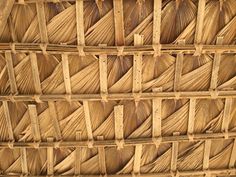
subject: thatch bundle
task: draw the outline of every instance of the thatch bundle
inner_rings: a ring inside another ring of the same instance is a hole
[[[71,0],[45,1],[35,0],[0,0],[0,150],[0,170],[4,176],[10,175],[14,176],[27,175],[31,176],[62,175],[70,176],[77,175],[148,175],[173,176],[236,175],[235,163],[236,159],[236,103],[235,99],[236,73],[235,43],[236,35],[236,0],[122,0],[99,0],[93,1]],[[128,46],[141,51],[143,46],[153,46],[152,54],[135,53],[127,55],[123,54]],[[91,46],[100,46],[97,53],[80,53],[81,46]],[[155,45],[160,47],[171,46],[166,53],[161,50],[161,55],[155,55]],[[109,54],[109,46],[126,46],[126,48],[117,48],[119,55]],[[208,45],[214,48],[216,44],[223,47],[212,52],[204,52],[204,47]],[[79,46],[77,52],[66,52],[69,46]],[[160,39],[155,42],[154,32],[159,27]],[[189,49],[183,49],[187,44],[196,47],[196,52]],[[155,26],[153,21],[158,18],[159,13],[162,22]],[[223,53],[223,48],[232,45],[234,49]],[[180,46],[180,51],[174,51],[173,47]],[[161,12],[156,10],[161,3]],[[64,46],[66,51],[58,50]],[[84,41],[79,37],[84,34]],[[3,47],[10,46],[10,51]],[[55,52],[49,50],[50,45]],[[102,48],[100,44],[107,44]],[[78,15],[82,13],[84,18]],[[200,43],[198,36],[200,32]],[[39,49],[35,49],[36,44]]]

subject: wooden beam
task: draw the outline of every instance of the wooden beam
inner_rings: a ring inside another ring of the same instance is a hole
[[[223,90],[221,91],[216,91],[216,94],[214,98],[212,98],[212,92],[210,91],[192,91],[170,92],[147,92],[139,93],[140,97],[138,98],[141,100],[150,100],[155,98],[162,99],[188,99],[192,98],[203,99],[219,99],[232,98],[236,98],[236,91],[234,90]],[[72,95],[64,94],[43,94],[38,97],[42,101],[66,101],[68,100],[68,96],[70,97],[72,102],[75,101],[102,101],[103,99],[100,94],[70,94]],[[21,94],[19,95],[0,95],[0,101],[10,101],[14,100],[14,102],[29,101],[37,101],[34,94],[28,95],[30,94]],[[107,100],[135,100],[134,95],[133,93],[108,93],[107,96]]]
[[[230,158],[229,164],[229,168],[235,168],[236,156],[236,152],[235,154],[236,150],[236,139],[234,139],[233,145]]]
[[[29,104],[28,106],[29,116],[31,120],[31,128],[33,137],[35,142],[40,142],[41,140],[40,129],[38,117],[36,106],[36,105]]]
[[[26,148],[20,148],[20,152],[21,156],[20,154],[21,164],[22,174],[24,175],[28,175],[29,173],[28,169],[27,156]]]
[[[145,45],[143,46],[106,46],[108,47],[101,46],[85,46],[83,47],[83,51],[85,55],[98,55],[106,53],[108,55],[118,55],[119,53],[119,49],[122,48],[122,55],[133,55],[137,53],[141,53],[144,55],[153,55],[155,52],[153,45]],[[78,46],[74,45],[56,44],[47,44],[45,51],[43,51],[42,48],[42,44],[32,43],[29,44],[25,43],[15,43],[15,49],[16,53],[28,53],[32,52],[39,53],[47,52],[49,54],[61,54],[66,53],[72,55],[80,55],[80,52],[78,50]],[[171,44],[162,44],[161,47],[161,53],[164,54],[175,54],[179,53],[194,54],[196,51],[196,45],[192,44],[181,45]],[[235,54],[236,52],[236,45],[202,45],[202,52],[204,53],[213,54],[217,52],[221,52],[224,54]],[[0,53],[4,53],[7,51],[12,50],[12,43],[0,43]]]
[[[54,129],[55,136],[57,141],[58,141],[62,140],[62,136],[59,123],[58,118],[57,110],[56,109],[55,102],[51,101],[48,102],[48,103],[50,115],[52,122],[51,122]]]
[[[54,152],[53,147],[48,147],[47,150],[47,174],[48,176],[52,176],[54,173]],[[51,143],[53,142],[53,138],[49,137],[48,139],[47,137],[47,142]]]
[[[210,156],[211,144],[211,140],[205,140],[204,152],[203,157],[204,155],[203,160],[203,170],[207,170],[209,167],[209,160]]]
[[[70,73],[69,68],[68,55],[66,54],[62,54],[62,60],[63,76],[65,85],[66,93],[67,94],[71,94],[71,86]]]
[[[85,116],[85,120],[87,133],[88,139],[89,141],[93,141],[93,136],[92,129],[91,120],[89,106],[88,101],[83,101],[84,112]]]
[[[105,154],[105,150],[104,146],[100,146],[102,147],[98,147],[98,151],[99,163],[100,174],[103,175],[107,174],[106,169],[106,161]],[[103,136],[98,136],[97,139],[98,140],[102,141],[104,140]]]
[[[14,136],[12,127],[10,114],[9,110],[8,103],[7,101],[3,101],[2,103],[4,111],[4,114],[6,121],[8,131],[8,135],[9,141],[14,141]]]
[[[76,147],[75,152],[75,173],[74,171],[75,175],[80,175],[81,173],[81,158],[82,154],[81,149],[82,151],[81,147]],[[80,131],[76,131],[76,141],[81,141],[81,136],[82,132]]]
[[[8,0],[6,1],[0,1],[0,7],[1,11],[0,16],[0,36],[1,36],[4,30],[7,23],[7,20],[10,14],[15,1],[16,0]]]
[[[58,145],[58,142],[49,143],[45,141],[42,141],[38,143],[38,148],[56,147],[57,146],[62,148],[69,147],[88,147],[88,143],[87,139],[82,141],[61,141]],[[211,140],[225,140],[224,133],[207,133],[209,134],[203,133],[195,133],[193,137],[193,141],[205,141],[206,139]],[[153,138],[141,138],[127,139],[127,138],[123,140],[124,144],[124,147],[128,147],[138,145],[136,144],[149,145],[155,145],[154,141],[153,143]],[[180,142],[178,143],[185,142],[189,142],[189,136],[187,135],[180,135],[178,136],[162,136],[162,140],[161,142],[162,144],[166,144],[174,142]],[[93,143],[93,147],[103,146],[108,147],[117,147],[117,144],[115,139],[111,139],[113,140],[106,140],[100,141],[94,140]],[[16,141],[18,142],[12,142],[12,146],[15,148],[20,148],[24,147],[29,148],[34,148],[36,143],[32,142],[22,142]],[[9,142],[4,141],[0,141],[0,144],[1,148],[9,148]],[[231,140],[236,138],[236,132],[229,132],[229,139]]]
[[[161,14],[162,4],[162,0],[154,0],[154,4],[153,19],[153,43],[154,45],[158,45],[160,44],[161,28]]]
[[[224,111],[222,123],[221,131],[227,133],[228,131],[229,126],[229,122],[231,118],[231,114],[233,99],[231,98],[226,98],[225,101]]]
[[[189,102],[189,111],[188,126],[188,135],[192,136],[194,132],[194,128],[195,116],[196,104],[196,100],[195,98],[191,98]]]
[[[18,92],[16,81],[15,76],[14,68],[12,58],[12,53],[8,51],[6,51],[5,54],[6,62],[8,73],[9,80],[11,89],[11,93],[13,94],[17,94]]]
[[[162,99],[161,99],[156,98],[152,100],[152,112],[153,116],[152,121],[152,137],[155,138],[161,137],[161,124],[162,120],[161,116],[162,108],[161,110],[162,106]]]
[[[117,141],[118,148],[122,148],[123,147],[124,133],[123,113],[123,109],[124,109],[123,105],[119,105],[114,107],[114,111],[115,127],[115,138]]]
[[[135,174],[139,174],[140,172],[141,159],[142,155],[142,144],[139,144],[135,146],[134,162],[133,167],[133,173]]]
[[[134,93],[138,93],[142,91],[142,54],[138,53],[133,56],[133,87],[132,92]],[[134,37],[134,45],[137,46],[141,46],[143,43],[143,36],[141,35],[135,34]]]
[[[202,40],[203,26],[204,23],[205,9],[206,0],[199,0],[198,3],[198,9],[196,23],[196,27],[195,36],[194,43],[197,44],[201,44]]]
[[[124,25],[123,8],[123,0],[113,0],[113,5],[114,17],[115,33],[115,45],[120,46],[126,45],[125,44],[124,29]]]
[[[39,0],[36,4],[37,16],[38,20],[39,28],[41,43],[48,43],[47,27],[45,15],[44,2],[40,1]]]
[[[31,53],[29,54],[30,58],[31,66],[32,76],[34,77],[32,77],[34,84],[35,92],[38,94],[42,94],[41,84],[40,79],[38,67],[37,57],[36,53]]]
[[[107,94],[108,92],[108,83],[107,79],[108,81],[107,66],[107,56],[106,54],[103,54],[99,55],[99,68],[100,84],[100,90],[101,94]],[[105,45],[99,45],[102,46],[107,46]]]
[[[177,164],[178,152],[179,144],[178,142],[174,142],[172,143],[171,158],[171,170],[172,172],[176,172],[177,168]],[[172,134],[178,136],[179,136],[179,132],[175,132],[175,133]]]
[[[219,168],[215,169],[212,169],[207,171],[203,170],[186,170],[178,171],[178,174],[181,176],[203,176],[207,174],[208,172],[213,175],[222,176],[222,175],[235,177],[234,176],[236,175],[236,170],[235,168],[231,169],[225,168]],[[139,177],[158,177],[169,176],[173,175],[173,173],[169,171],[167,172],[160,172],[150,173],[140,174]],[[131,174],[108,174],[107,177],[132,177],[135,175]],[[4,174],[0,175],[0,177],[20,177],[23,175],[15,172],[14,175]],[[99,177],[102,175],[98,174],[96,175],[86,174],[88,175],[83,175],[83,177]],[[33,175],[29,175],[26,177],[48,177],[47,175],[43,175],[37,176]],[[63,175],[53,175],[53,177],[61,177],[65,175]],[[66,177],[74,177],[74,175],[66,175]]]
[[[220,65],[221,59],[221,54],[222,53],[218,52],[216,53],[215,53],[214,57],[212,70],[211,77],[210,89],[213,90],[217,88],[218,77]],[[216,44],[218,45],[222,45],[223,43],[223,37],[217,37],[217,41]]]
[[[77,45],[82,46],[86,45],[85,44],[84,26],[84,13],[83,4],[83,0],[76,0],[76,21],[77,37]]]

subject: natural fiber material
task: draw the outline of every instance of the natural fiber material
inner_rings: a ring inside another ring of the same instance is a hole
[[[63,53],[52,54],[46,49],[35,53],[33,49],[25,52],[0,50],[0,170],[4,176],[36,175],[40,176],[61,175],[69,176],[78,175],[130,175],[191,176],[207,176],[236,175],[235,165],[236,159],[236,108],[235,96],[236,82],[236,59],[235,54],[221,53],[220,49],[212,53],[202,53],[201,44],[218,45],[235,45],[236,33],[236,0],[231,0],[104,0],[89,1],[75,0],[61,0],[57,2],[24,0],[15,2],[0,0],[0,43],[26,43],[35,43],[54,44],[54,46],[78,45],[79,54]],[[147,55],[138,52],[133,55],[122,55],[122,46],[141,46],[158,44],[175,44],[181,47],[190,44],[196,44],[195,56],[185,51],[177,53],[163,53],[159,56]],[[83,44],[87,46],[97,46],[101,44],[112,46],[120,45],[119,56],[102,53],[82,56]],[[140,98],[142,94],[155,92],[166,95],[165,100],[151,95],[148,99]],[[153,32],[160,26],[160,40],[155,42]],[[31,96],[34,101],[30,100],[18,101],[13,99],[25,95]],[[193,94],[190,98],[178,99],[179,92]],[[71,100],[71,95],[84,94],[86,99]],[[202,30],[200,24],[201,18],[201,3],[205,3]],[[156,14],[161,15],[161,23],[153,27],[153,20],[157,18]],[[208,100],[199,95],[205,91],[210,91],[211,96]],[[109,94],[121,94],[124,99],[110,99]],[[53,96],[48,100],[43,102],[40,97],[47,94]],[[198,32],[202,33],[200,44],[195,39]],[[155,10],[157,1],[161,4],[161,12]],[[123,93],[129,93],[133,96],[131,100],[124,97]],[[226,97],[217,95],[218,91],[226,91]],[[169,92],[175,93],[175,98],[167,99]],[[99,95],[98,100],[90,100],[95,94]],[[78,36],[82,34],[85,39],[84,44]],[[46,43],[41,39],[49,39]],[[80,19],[84,20],[81,27]],[[157,135],[156,129],[162,134]],[[54,142],[49,142],[51,136]],[[229,91],[233,96],[227,95]],[[140,85],[140,90],[135,91]],[[83,13],[83,17],[77,15]]]

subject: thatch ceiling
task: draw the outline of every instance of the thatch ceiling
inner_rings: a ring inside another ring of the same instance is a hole
[[[236,56],[236,0],[86,0],[0,0],[0,166],[1,176],[68,176],[81,175],[97,177],[101,175],[125,176],[236,176],[236,152]]]

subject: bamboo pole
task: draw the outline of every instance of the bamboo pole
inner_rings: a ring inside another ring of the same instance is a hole
[[[119,50],[122,47],[122,55],[133,55],[136,53],[142,53],[142,55],[152,55],[156,52],[155,51],[152,45],[145,45],[141,46],[106,46],[107,47],[101,46],[85,46],[83,47],[83,51],[85,55],[98,55],[102,54],[113,55],[117,55],[120,53]],[[42,50],[42,44],[32,43],[14,43],[15,47],[14,49],[16,53],[28,53],[32,52],[39,53],[47,52],[49,54],[62,54],[64,53],[76,55],[80,55],[80,52],[78,50],[78,46],[74,45],[56,44],[47,44],[47,47],[45,51]],[[162,44],[161,47],[161,53],[166,53],[173,54],[182,53],[193,54],[197,51],[195,45],[191,44],[182,45],[170,44]],[[220,52],[223,54],[232,54],[236,53],[236,45],[202,45],[202,49],[201,52],[204,53],[214,54],[215,53]],[[10,43],[0,43],[0,53],[4,53],[7,51],[12,50],[12,44]]]
[[[170,92],[145,92],[138,94],[140,95],[139,99],[142,100],[148,100],[156,98],[161,99],[188,99],[192,98],[203,99],[211,99],[232,98],[236,98],[236,91],[230,90],[226,90],[228,91],[220,91],[214,92],[217,94],[213,97],[211,91],[192,91]],[[41,94],[43,95],[38,95],[38,98],[42,101],[67,101],[68,95],[69,97],[70,95],[71,101],[102,101],[103,99],[100,94],[73,94],[69,95],[65,94]],[[27,95],[22,94],[18,95],[0,95],[0,101],[10,101],[14,100],[14,102],[27,101],[36,101],[35,95]],[[109,93],[107,96],[107,100],[133,100],[135,99],[132,93]]]
[[[85,141],[61,141],[58,145],[58,142],[48,142],[44,141],[38,142],[38,148],[57,147],[61,148],[70,147],[88,147],[89,145],[87,140]],[[224,133],[203,133],[201,134],[193,134],[193,141],[198,142],[198,141],[213,140],[225,140],[225,136]],[[137,138],[133,139],[124,139],[124,147],[129,146],[134,146],[138,144],[147,145],[155,145],[153,141],[153,138]],[[171,136],[162,136],[161,143],[165,143],[163,144],[177,142],[179,143],[182,142],[189,142],[189,136],[187,135],[175,135]],[[117,143],[116,140],[105,140],[101,141],[97,140],[93,140],[93,147],[105,146],[106,147],[117,147]],[[25,147],[26,148],[34,148],[35,146],[35,142],[21,142],[17,141],[19,142],[12,142],[12,147],[17,148]],[[7,141],[0,141],[0,147],[3,148],[8,148],[9,146],[9,142]],[[236,137],[236,132],[228,132],[229,136],[228,140],[229,139],[235,139]]]

